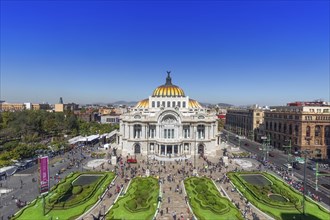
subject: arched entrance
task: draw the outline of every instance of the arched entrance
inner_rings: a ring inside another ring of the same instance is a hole
[[[141,152],[141,148],[140,144],[136,144],[134,147],[134,153],[136,154],[140,154]]]
[[[198,145],[198,154],[199,154],[203,155],[204,153],[204,146],[205,145],[202,144]]]

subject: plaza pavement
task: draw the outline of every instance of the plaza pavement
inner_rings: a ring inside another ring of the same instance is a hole
[[[138,163],[129,165],[137,168],[137,172],[136,176],[145,176],[146,174],[145,170],[149,167],[151,175],[157,177],[161,180],[162,194],[162,201],[156,215],[156,219],[162,220],[179,219],[193,219],[193,215],[190,211],[188,205],[185,200],[185,192],[183,183],[184,177],[193,176],[193,171],[194,157],[184,160],[186,158],[180,158],[181,162],[175,162],[173,158],[158,158],[153,159],[153,157],[149,158],[149,166],[147,166],[147,157],[143,156],[137,156]],[[250,204],[247,204],[245,199],[236,191],[229,181],[216,181],[224,177],[226,172],[237,169],[242,169],[240,166],[232,161],[228,168],[222,167],[220,172],[219,168],[215,169],[211,172],[210,169],[202,169],[206,165],[206,161],[202,157],[196,156],[196,165],[198,168],[198,175],[211,177],[215,182],[219,190],[223,196],[227,196],[232,203],[239,207],[240,210],[245,219],[272,219]],[[104,215],[114,203],[114,202],[118,195],[115,191],[118,186],[123,186],[123,190],[125,191],[128,185],[128,181],[125,182],[125,175],[131,176],[126,170],[122,179],[122,173],[117,169],[119,175],[114,182],[114,185],[108,191],[113,195],[109,198],[106,192],[104,198],[101,197],[98,204],[78,219],[103,219]],[[206,159],[213,163],[218,163],[223,151],[218,151],[214,157],[209,157]],[[102,168],[97,166],[94,170],[113,170],[116,168],[112,165],[105,163]],[[251,163],[253,166],[246,169],[255,169],[259,163],[251,159]],[[180,170],[180,175],[177,171]]]

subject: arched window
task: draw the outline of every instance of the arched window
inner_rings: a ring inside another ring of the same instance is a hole
[[[167,107],[171,107],[171,102],[169,100],[167,103]]]
[[[182,107],[185,108],[186,108],[186,102],[184,100],[182,103]]]
[[[157,101],[157,106],[159,109],[160,105],[160,101]]]
[[[306,136],[309,137],[310,137],[310,126],[307,126],[306,129]]]
[[[177,102],[173,101],[172,104],[173,109],[175,107],[175,103]]]
[[[181,106],[181,102],[177,101],[179,102],[177,104],[180,109]]]
[[[155,107],[155,101],[152,101],[152,107]]]
[[[315,137],[319,137],[320,135],[320,126],[318,125],[316,126],[315,127]]]

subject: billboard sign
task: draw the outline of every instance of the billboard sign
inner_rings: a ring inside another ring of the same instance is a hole
[[[40,182],[40,192],[41,194],[46,193],[49,191],[49,173],[48,160],[48,156],[44,157],[39,158],[39,166],[40,174],[39,172],[40,178],[39,177]]]

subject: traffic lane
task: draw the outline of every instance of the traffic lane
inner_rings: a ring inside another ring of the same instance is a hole
[[[319,187],[319,191],[315,191],[315,182],[312,181],[315,180],[315,173],[314,173],[310,170],[306,171],[307,183],[306,192],[310,191],[310,192],[315,194],[316,195],[321,198],[321,199],[326,205],[330,206],[330,200],[329,193],[330,191],[325,188],[326,187],[320,186]],[[280,167],[285,163],[287,163],[287,157],[284,155],[280,153],[275,153],[274,157],[269,157],[269,161],[276,165]],[[303,171],[299,170],[302,174],[298,176],[300,176],[300,181],[303,181]],[[319,180],[319,184],[323,184],[326,179],[325,180],[324,178]],[[258,156],[262,156],[263,154],[259,151],[257,154]],[[251,149],[246,147],[241,146],[241,148],[247,149]],[[296,170],[293,170],[294,176],[298,174],[295,174]]]

